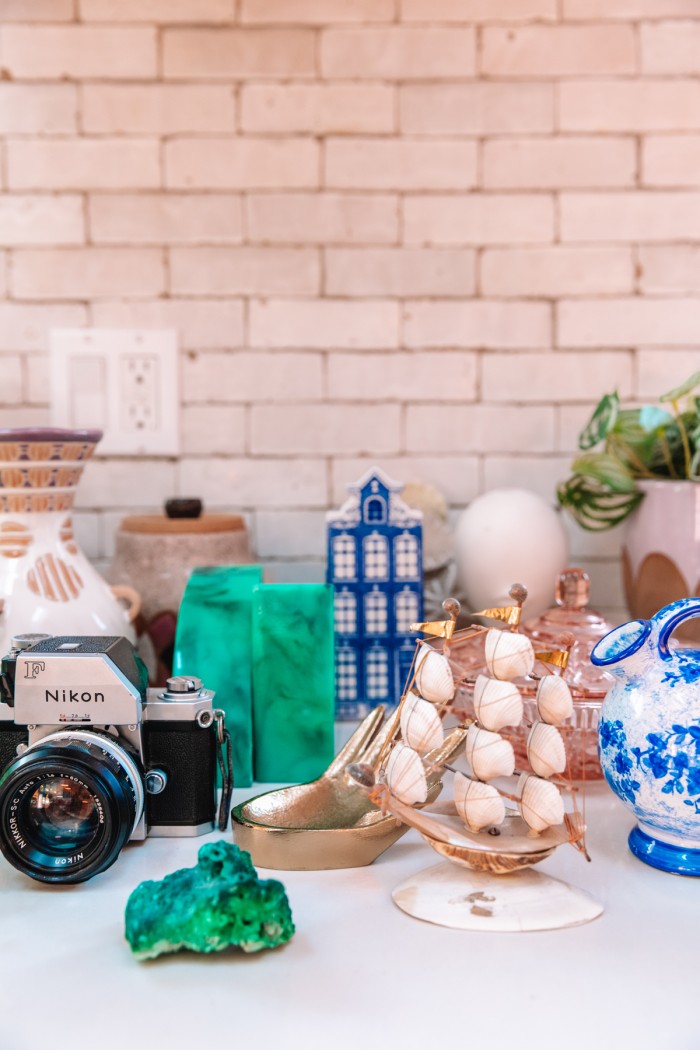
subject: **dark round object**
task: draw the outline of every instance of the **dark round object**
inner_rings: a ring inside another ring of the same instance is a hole
[[[0,849],[7,860],[20,871],[39,881],[69,883],[82,882],[103,871],[113,863],[128,840],[141,813],[142,804],[134,782],[134,759],[125,752],[123,762],[114,754],[120,750],[112,741],[108,751],[101,748],[98,741],[71,739],[67,733],[65,740],[59,736],[38,743],[8,765],[0,780]]]
[[[197,498],[173,498],[165,501],[165,512],[168,518],[173,519],[194,519],[199,518],[202,512],[203,506],[202,500]]]

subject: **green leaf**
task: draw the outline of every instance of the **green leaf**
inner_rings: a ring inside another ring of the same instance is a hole
[[[698,386],[700,386],[700,370],[692,375],[683,383],[669,392],[659,397],[659,402],[674,402],[678,400],[689,393]]]
[[[616,456],[603,452],[597,453],[593,452],[577,457],[572,464],[573,473],[591,479],[615,493],[628,493],[635,490],[635,479],[631,476],[626,467]]]
[[[694,453],[690,466],[689,480],[700,482],[700,446]]]
[[[639,413],[639,423],[643,430],[648,433],[656,430],[672,422],[673,417],[667,410],[651,405],[647,405],[642,408]]]
[[[619,408],[619,395],[615,392],[611,394],[606,394],[601,398],[586,426],[579,436],[579,448],[586,450],[591,448],[603,440],[615,424]]]
[[[611,491],[592,478],[576,474],[557,487],[557,496],[560,503],[574,518],[580,526],[589,531],[602,531],[615,527],[625,520],[636,508],[644,497],[642,492],[635,491],[624,493]]]

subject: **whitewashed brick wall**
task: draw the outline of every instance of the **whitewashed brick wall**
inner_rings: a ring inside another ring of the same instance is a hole
[[[175,326],[180,332],[183,454],[179,460],[97,460],[85,473],[78,524],[85,549],[103,566],[112,554],[114,530],[124,512],[152,509],[173,493],[201,495],[210,508],[241,508],[248,517],[257,553],[280,579],[320,577],[323,557],[323,511],[343,499],[346,483],[375,461],[400,479],[429,481],[443,490],[456,514],[473,496],[493,486],[523,484],[550,498],[575,449],[576,435],[599,394],[616,387],[628,399],[652,397],[700,366],[700,5],[697,0],[0,0],[0,424],[15,425],[48,421],[47,332],[51,326]],[[618,535],[588,537],[572,529],[573,558],[590,569],[597,604],[619,607]]]

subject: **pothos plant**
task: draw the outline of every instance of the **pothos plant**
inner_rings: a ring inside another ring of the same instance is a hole
[[[572,462],[572,475],[557,487],[558,500],[584,529],[600,531],[617,526],[634,511],[645,496],[636,483],[644,479],[663,479],[700,481],[700,397],[694,393],[700,388],[700,372],[696,372],[682,384],[659,398],[659,403],[630,409],[622,409],[617,392],[604,395],[579,437],[579,447],[583,453]]]

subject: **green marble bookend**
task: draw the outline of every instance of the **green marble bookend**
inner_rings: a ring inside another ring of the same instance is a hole
[[[334,756],[334,667],[333,588],[325,584],[268,584],[257,588],[253,594],[253,684],[255,780],[261,782],[300,782],[314,779],[324,771]]]
[[[262,581],[262,566],[248,566],[199,568],[194,570],[188,582],[179,611],[173,665],[173,674],[193,674],[201,678],[205,686],[215,691],[215,706],[224,709],[228,729],[232,740],[234,781],[237,787],[251,786],[252,780],[252,750],[253,746],[252,705],[252,641],[251,632],[253,591]]]
[[[225,840],[201,846],[196,867],[176,870],[161,881],[144,881],[130,894],[125,911],[125,936],[137,959],[150,959],[162,954],[186,949],[209,954],[235,945],[247,953],[276,947],[290,940],[294,932],[291,910],[282,884],[275,880],[260,880],[248,854]]]

